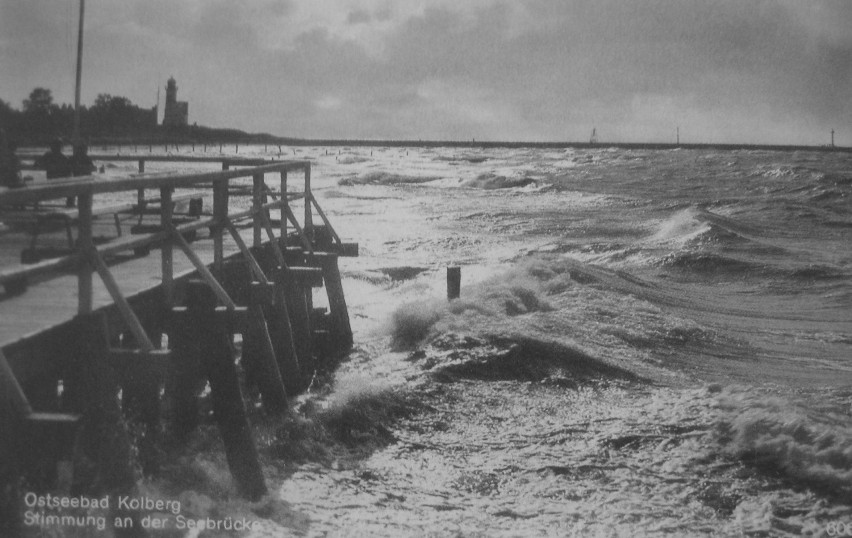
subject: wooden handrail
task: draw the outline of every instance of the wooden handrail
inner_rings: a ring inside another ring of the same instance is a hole
[[[78,313],[86,314],[92,311],[92,275],[97,272],[117,302],[120,295],[102,256],[154,245],[161,246],[161,277],[166,302],[171,303],[173,288],[173,251],[176,247],[183,251],[224,304],[232,308],[233,302],[194,253],[180,233],[210,227],[216,243],[216,248],[221,250],[221,235],[233,231],[233,222],[245,219],[254,220],[255,244],[264,228],[271,236],[273,232],[267,213],[269,209],[280,209],[283,221],[289,220],[308,251],[314,250],[307,233],[312,227],[312,213],[315,207],[325,223],[329,222],[313,198],[310,189],[310,161],[263,161],[262,165],[208,172],[150,176],[131,176],[105,180],[91,176],[51,182],[17,190],[0,189],[0,206],[31,204],[44,200],[74,196],[80,199],[78,223],[79,239],[77,247],[72,254],[32,266],[24,266],[0,272],[0,280],[4,283],[76,264],[78,279]],[[138,193],[145,189],[159,189],[161,206],[160,221],[161,230],[129,238],[121,238],[96,247],[92,242],[92,201],[95,194],[123,192]],[[172,194],[176,188],[212,188],[219,193],[213,217],[180,224],[172,222]],[[251,209],[231,213],[227,205],[227,190],[231,179],[252,177],[253,201]],[[277,201],[265,202],[265,173],[280,173],[282,181],[282,195]],[[287,172],[303,170],[305,175],[304,193],[287,192]],[[305,227],[299,225],[289,205],[290,198],[305,197]],[[202,161],[244,165],[248,160],[232,159],[209,159]],[[152,160],[138,156],[127,156],[122,160]],[[180,161],[184,159],[155,159]],[[221,253],[216,257],[221,262]]]
[[[166,187],[177,188],[193,187],[199,183],[244,177],[265,173],[302,170],[310,170],[310,161],[282,161],[255,167],[239,169],[208,172],[146,177],[142,176],[132,176],[110,179],[93,176],[86,176],[65,180],[52,180],[43,184],[17,189],[8,189],[0,188],[0,205],[13,205],[30,204],[44,200],[76,196],[89,193],[94,194],[111,193],[137,190],[141,188],[150,189]]]

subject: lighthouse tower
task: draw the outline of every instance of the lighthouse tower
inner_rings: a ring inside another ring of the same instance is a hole
[[[166,90],[166,98],[162,125],[165,127],[183,127],[188,125],[188,102],[182,101],[177,101],[177,86],[174,77],[170,77],[167,83]]]

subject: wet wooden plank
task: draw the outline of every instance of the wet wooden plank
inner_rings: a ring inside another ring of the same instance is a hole
[[[0,348],[71,320],[77,313],[77,275],[66,274],[31,285],[23,294],[0,300]],[[154,249],[147,257],[137,258],[110,265],[110,270],[123,293],[129,298],[160,285],[160,249]],[[111,296],[99,278],[95,277],[93,288],[93,310],[114,305]],[[205,264],[213,264],[213,241],[209,237],[191,243],[193,250]],[[182,252],[176,250],[174,261],[175,277],[179,278],[193,272],[195,268]],[[240,253],[234,241],[225,240],[224,253],[226,257]],[[248,238],[253,233],[250,229],[241,231],[241,236]]]

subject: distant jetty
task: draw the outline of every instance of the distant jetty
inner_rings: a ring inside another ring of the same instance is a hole
[[[691,143],[625,142],[522,141],[441,140],[367,139],[316,139],[280,137],[264,133],[252,134],[232,129],[218,129],[203,127],[190,127],[180,132],[164,132],[151,136],[120,138],[102,137],[90,139],[90,145],[107,146],[182,144],[262,144],[283,146],[384,147],[444,147],[489,149],[494,148],[527,148],[560,149],[573,148],[586,150],[612,148],[631,150],[712,150],[725,151],[740,150],[763,151],[804,151],[852,153],[852,147],[825,145],[815,145]]]

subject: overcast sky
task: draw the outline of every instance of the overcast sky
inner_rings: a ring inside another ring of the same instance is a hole
[[[852,1],[839,0],[253,0],[87,0],[86,9],[82,101],[89,106],[99,92],[128,97],[138,106],[152,106],[170,74],[177,79],[180,100],[189,101],[190,123],[301,137],[585,141],[596,126],[601,141],[674,141],[677,125],[683,141],[827,144],[834,128],[838,145],[852,145]],[[78,0],[0,0],[0,99],[17,108],[35,86],[51,88],[58,103],[73,103]]]

